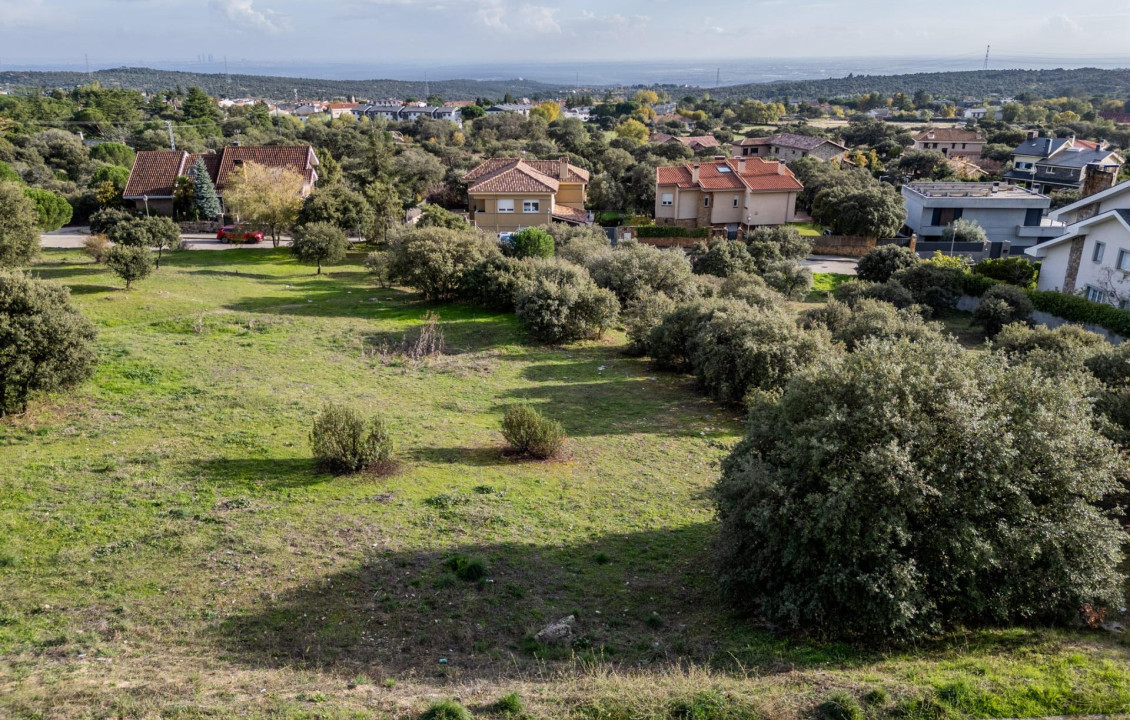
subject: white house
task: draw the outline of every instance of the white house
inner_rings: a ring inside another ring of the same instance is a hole
[[[1053,217],[1071,223],[1064,234],[1025,250],[1029,256],[1042,260],[1038,289],[1084,295],[1091,300],[1130,308],[1130,182],[1125,182],[1052,212]]]

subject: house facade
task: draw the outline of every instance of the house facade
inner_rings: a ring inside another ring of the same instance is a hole
[[[787,161],[807,157],[814,157],[824,161],[841,160],[847,151],[846,147],[829,139],[788,133],[783,133],[764,137],[745,138],[732,144],[732,154],[736,157],[772,157]]]
[[[384,120],[390,122],[411,122],[421,117],[446,120],[462,125],[462,117],[460,108],[452,106],[432,106],[417,104],[410,104],[404,105],[390,103],[358,105],[351,109],[352,114],[358,117],[367,117],[372,120]]]
[[[591,218],[584,208],[587,197],[588,171],[570,164],[567,158],[556,160],[530,160],[515,158],[491,158],[468,172],[464,179],[468,185],[469,213],[472,223],[477,227],[500,234],[513,232],[526,228],[557,222],[581,225],[591,223]]]
[[[1023,249],[1062,234],[1064,225],[1044,216],[1051,203],[1049,198],[1032,190],[1007,184],[984,182],[915,182],[904,185],[901,190],[907,212],[906,225],[924,242],[940,242],[947,226],[960,219],[976,222],[984,229],[990,242],[1008,243],[1010,248]]]
[[[1041,290],[1051,290],[1082,295],[1095,302],[1102,302],[1130,308],[1130,182],[1125,182],[1055,211],[1052,215],[1069,223],[1060,236],[1026,250],[1027,255],[1042,260],[1037,288]]]
[[[657,167],[655,218],[657,224],[690,228],[723,227],[730,231],[761,225],[779,225],[795,220],[796,195],[803,187],[783,162],[766,161],[760,158],[740,158],[723,158],[671,167]]]
[[[1033,136],[1013,150],[1011,156],[1013,168],[1002,176],[1009,181],[1031,187],[1039,192],[1049,192],[1059,190],[1081,190],[1089,182],[1097,189],[1113,185],[1124,162],[1120,155],[1099,143],[1070,138],[1053,138]]]
[[[319,162],[311,146],[247,146],[231,145],[218,151],[198,155],[179,150],[142,151],[137,154],[123,193],[123,199],[134,203],[137,210],[148,214],[173,216],[173,195],[177,176],[193,176],[197,157],[201,158],[221,200],[232,174],[245,164],[254,163],[270,167],[286,168],[302,175],[305,181],[301,192],[304,197],[311,193],[318,179],[317,168]]]
[[[696,136],[677,136],[666,133],[653,133],[649,139],[650,144],[678,143],[686,146],[696,153],[703,151],[721,147],[721,143],[712,135]]]
[[[935,150],[948,157],[979,157],[986,141],[981,132],[962,128],[929,128],[914,136],[914,149],[921,150]]]

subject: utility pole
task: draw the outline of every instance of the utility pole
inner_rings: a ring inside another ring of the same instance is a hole
[[[228,63],[226,53],[224,56],[224,64],[226,80],[227,83],[230,87],[231,81],[230,74],[228,68]]]
[[[176,150],[172,121],[167,119],[166,124],[167,128],[171,147],[172,150]]]
[[[84,59],[87,77],[88,75],[88,80],[92,79],[91,78],[91,74],[88,54],[84,53]]]
[[[720,66],[716,71],[716,79],[715,88],[718,88],[720,85]]]
[[[987,70],[989,67],[989,56],[991,45],[987,45],[986,50],[983,68],[983,70]]]
[[[427,99],[430,95],[430,85],[428,81],[428,75],[426,70],[424,71],[425,93],[425,104],[427,101]]]

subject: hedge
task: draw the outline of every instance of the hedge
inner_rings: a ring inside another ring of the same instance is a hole
[[[990,288],[1004,282],[987,276],[968,272],[964,272],[961,277],[962,290],[963,294],[975,297],[980,297]]]
[[[638,226],[634,228],[636,236],[642,238],[662,238],[673,237],[706,238],[710,236],[710,228],[703,228],[691,229],[674,226]]]
[[[1051,314],[1071,322],[1093,324],[1124,337],[1130,337],[1130,310],[1123,310],[1109,304],[1092,302],[1082,297],[1054,291],[1027,290],[1027,292],[1034,306],[1037,310]]]

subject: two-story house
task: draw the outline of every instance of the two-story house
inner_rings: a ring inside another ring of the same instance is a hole
[[[689,148],[696,153],[720,147],[721,143],[712,135],[696,136],[677,136],[666,133],[657,132],[650,135],[649,142],[653,144],[678,143]]]
[[[948,157],[979,157],[986,141],[981,132],[962,128],[929,128],[914,135],[914,149],[921,150],[934,150],[940,152]]]
[[[1057,290],[1065,293],[1080,294],[1095,302],[1104,302],[1125,308],[1130,306],[1130,182],[1125,182],[1089,196],[1053,212],[1051,216],[1069,223],[1063,234],[1026,250],[1026,254],[1042,261],[1037,287],[1041,290]]]
[[[901,190],[907,212],[906,224],[922,242],[941,242],[943,231],[956,220],[963,219],[976,222],[984,229],[990,243],[1008,243],[1008,247],[1020,250],[1063,233],[1063,224],[1043,216],[1051,204],[1049,198],[1032,190],[1008,184],[985,182],[915,182],[904,185]]]
[[[316,167],[320,164],[311,146],[249,146],[231,145],[217,151],[197,155],[181,150],[138,151],[123,192],[123,200],[132,201],[138,211],[144,211],[150,214],[173,216],[173,195],[177,176],[193,176],[197,157],[201,158],[221,200],[233,173],[246,164],[254,163],[270,167],[286,168],[300,174],[305,180],[301,193],[304,197],[311,193],[318,179]]]
[[[1077,139],[1073,137],[1063,138],[1037,137],[1033,134],[1023,143],[1013,150],[1011,157],[1014,167],[1002,176],[1012,182],[1029,186],[1040,192],[1081,189],[1087,184],[1089,175],[1100,174],[1091,181],[1110,187],[1125,161],[1120,155],[1099,143]]]
[[[750,137],[732,143],[732,152],[735,157],[772,157],[787,161],[807,157],[813,157],[826,161],[842,159],[847,151],[845,146],[825,138],[788,133],[781,133],[765,137]]]
[[[546,225],[555,221],[578,225],[591,223],[591,219],[585,209],[587,186],[590,176],[588,171],[570,164],[567,158],[556,160],[530,160],[514,158],[493,158],[485,161],[467,173],[464,179],[468,186],[469,209],[472,222],[477,227],[499,234],[513,232],[528,227]]]
[[[420,117],[447,120],[462,126],[462,117],[460,108],[453,106],[432,106],[417,104],[378,103],[359,105],[355,106],[351,111],[357,118],[366,117],[372,120],[380,119],[390,122],[411,122]]]
[[[783,162],[769,161],[758,158],[719,158],[710,161],[696,162],[678,166],[657,168],[655,218],[657,224],[690,228],[723,227],[732,232],[748,227],[763,225],[780,225],[794,220],[796,196],[803,186]]]

